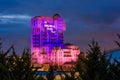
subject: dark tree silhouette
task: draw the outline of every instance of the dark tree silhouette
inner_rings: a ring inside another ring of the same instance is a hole
[[[75,71],[78,71],[80,73],[80,77],[84,78],[87,70],[86,63],[85,65],[86,58],[84,58],[84,54],[86,53],[81,52],[78,56],[78,58],[76,66]]]
[[[115,41],[115,42],[118,46],[120,49],[120,42],[119,41]],[[117,35],[120,40],[120,34],[117,34]]]
[[[107,58],[107,54],[106,56],[105,52],[102,52],[100,46],[97,44],[99,43],[93,40],[91,45],[90,43],[89,45],[90,49],[88,50],[87,55],[88,53],[86,61],[87,69],[87,75],[86,73],[88,80],[109,80],[108,73],[109,68],[110,64],[109,58],[108,60]]]
[[[0,37],[0,53],[2,48],[2,42]]]
[[[111,63],[110,67],[109,74],[111,77],[111,79],[109,80],[120,80],[120,57],[119,60],[115,58],[113,62],[114,63]],[[115,42],[120,49],[120,41],[117,41],[115,41]],[[117,35],[119,39],[120,40],[120,34],[117,34]]]
[[[13,76],[9,70],[7,63],[8,62],[7,53],[4,53],[2,49],[2,42],[0,38],[0,80],[15,80],[13,77]]]
[[[97,44],[99,43],[93,40],[91,44],[88,44],[89,48],[87,52],[87,54],[86,58],[83,58],[82,54],[81,53],[78,57],[78,61],[76,67],[76,71],[79,71],[80,75],[81,76],[83,80],[109,80],[108,73],[110,62],[110,60],[106,58],[107,54],[106,56],[105,52],[102,52],[100,46]]]
[[[101,54],[102,54],[100,50],[100,46],[99,48],[98,43],[93,40],[91,46],[89,43],[88,45],[90,48],[87,53],[86,66],[87,64],[87,72],[86,76],[87,74],[87,79],[90,80],[96,80],[98,77],[97,72],[99,69],[99,63],[100,65],[99,60]],[[91,73],[92,71],[92,75]]]
[[[24,50],[21,56],[18,56],[15,51],[14,46],[12,46],[5,52],[4,53],[0,47],[0,51],[0,80],[37,80],[42,79],[40,78],[42,77],[37,77],[37,76],[36,74],[35,76],[35,72],[37,71],[37,68],[35,68],[34,72],[33,70],[33,66],[31,64],[31,57],[30,53],[28,49],[24,49]],[[11,50],[12,52],[12,53],[9,57],[8,54]],[[1,41],[0,43],[0,46],[2,45]],[[36,79],[36,77],[38,78]]]
[[[89,48],[87,51],[87,56],[85,57],[82,55],[85,54],[81,52],[79,56],[78,55],[78,60],[76,64],[75,70],[71,71],[71,75],[73,76],[69,77],[65,72],[63,72],[66,76],[67,77],[63,80],[76,80],[74,77],[75,72],[79,72],[80,74],[81,75],[77,77],[79,78],[78,80],[120,80],[120,61],[116,59],[115,58],[112,64],[111,61],[111,56],[113,55],[107,55],[105,51],[102,52],[100,47],[97,42],[93,40],[91,44],[88,44]],[[31,57],[29,49],[24,49],[24,50],[21,56],[18,56],[15,51],[14,46],[11,46],[5,53],[2,49],[2,43],[0,38],[0,80],[44,80],[43,77],[40,76],[36,74],[37,68],[34,68],[35,70],[33,71],[33,65],[31,63]],[[48,80],[54,80],[54,71],[60,66],[54,66],[54,67],[51,65],[47,75]],[[120,49],[120,43],[119,41],[115,41],[115,42],[118,46]],[[12,53],[9,57],[8,55],[11,50],[12,52]],[[118,34],[118,38],[120,39],[120,34]],[[61,70],[62,72],[62,69]]]

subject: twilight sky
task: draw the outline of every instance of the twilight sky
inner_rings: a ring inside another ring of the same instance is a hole
[[[109,50],[109,49],[117,47],[114,42],[114,40],[118,40],[117,39],[116,33],[120,33],[120,0],[0,0],[0,38],[2,38],[3,45],[3,49],[5,49],[5,50],[11,46],[13,43],[15,47],[17,52],[20,53],[21,53],[24,48],[30,48],[30,35],[31,31],[30,24],[30,19],[35,16],[53,16],[53,14],[58,13],[61,15],[66,22],[67,28],[66,33],[65,31],[64,36],[65,42],[69,42],[73,44],[78,44],[81,49],[81,51],[86,51],[88,48],[88,43],[90,43],[93,38],[98,41],[102,49],[106,49]]]

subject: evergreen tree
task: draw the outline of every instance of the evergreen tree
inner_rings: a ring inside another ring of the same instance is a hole
[[[119,41],[115,41],[115,42],[118,46],[120,49],[120,42]],[[120,40],[120,34],[117,34],[117,35]]]
[[[75,71],[78,71],[80,73],[80,77],[84,78],[87,70],[85,62],[86,58],[85,59],[83,55],[86,54],[82,52],[78,55],[78,59],[76,65]]]
[[[0,37],[0,54],[2,50],[1,51],[2,47],[2,42]]]
[[[116,59],[116,57],[113,62],[114,63],[111,63],[109,71],[109,75],[111,76],[111,80],[120,80],[120,59]],[[119,41],[115,41],[115,42],[120,49],[120,42]],[[117,35],[120,41],[120,34],[117,34]]]
[[[3,52],[2,47],[2,42],[0,38],[0,80],[15,80],[13,77],[12,73],[10,72],[7,64],[8,63],[8,59],[7,56],[8,52],[6,53]]]
[[[107,54],[106,56],[105,52],[101,52],[100,45],[99,47],[98,43],[93,40],[91,44],[88,44],[89,48],[87,52],[87,54],[86,58],[83,58],[80,53],[79,57],[78,55],[78,61],[76,66],[76,70],[78,70],[83,80],[109,80],[108,74],[109,66],[110,64],[109,59],[106,58]]]
[[[38,80],[43,78],[40,77],[42,76],[36,77],[38,76],[36,75],[35,74],[36,70],[37,72],[37,67],[33,72],[33,66],[31,64],[31,56],[29,50],[27,49],[24,50],[21,56],[19,56],[17,55],[13,46],[12,46],[5,52],[4,53],[1,49],[0,54],[0,80]],[[12,53],[9,57],[8,54],[11,50],[12,52]],[[1,47],[1,43],[0,45]],[[35,78],[37,77],[37,78],[37,79]]]
[[[91,46],[90,44],[88,44],[90,48],[87,53],[86,66],[87,64],[87,74],[86,75],[88,80],[96,80],[98,78],[98,74],[97,71],[99,70],[99,66],[100,62],[99,64],[100,56],[102,54],[100,50],[100,47],[99,47],[97,42],[93,41],[92,42]]]
[[[89,44],[90,49],[88,50],[87,55],[86,63],[87,67],[87,75],[86,73],[88,80],[109,80],[108,73],[110,63],[108,58],[107,60],[107,54],[106,56],[105,52],[101,52],[101,49],[97,42],[96,43],[93,39],[92,44]]]

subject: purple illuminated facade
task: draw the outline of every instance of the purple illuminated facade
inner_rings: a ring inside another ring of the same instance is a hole
[[[53,17],[39,16],[37,16],[31,19],[32,34],[31,35],[31,44],[32,60],[32,64],[36,65],[37,66],[38,66],[45,63],[55,64],[62,65],[66,62],[75,61],[77,60],[77,56],[80,52],[80,50],[78,46],[72,45],[66,46],[68,45],[64,45],[64,38],[63,34],[66,29],[66,25],[65,22],[59,14],[55,14]],[[74,53],[73,53],[71,49],[74,49]],[[66,52],[68,53],[65,53]]]

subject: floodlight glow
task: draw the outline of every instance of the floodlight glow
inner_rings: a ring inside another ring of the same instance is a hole
[[[47,21],[44,22],[44,27],[48,28],[46,29],[49,30],[53,33],[57,32],[55,30],[55,25],[49,24],[48,25]]]
[[[32,18],[31,21],[32,32],[31,37],[31,45],[32,59],[32,63],[35,64],[41,64],[48,63],[61,65],[67,62],[77,61],[75,60],[77,60],[77,56],[80,52],[80,51],[78,47],[79,46],[73,46],[75,45],[68,46],[65,48],[64,48],[65,46],[63,40],[64,40],[63,38],[63,34],[66,29],[66,25],[64,20],[57,14],[57,15],[52,16],[54,17],[39,16]]]

